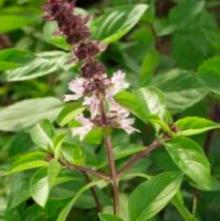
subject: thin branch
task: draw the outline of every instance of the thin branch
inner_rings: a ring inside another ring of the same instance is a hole
[[[67,168],[73,170],[77,170],[81,172],[85,172],[85,173],[93,175],[104,180],[109,182],[110,177],[106,175],[103,173],[97,171],[90,168],[77,165],[71,164],[67,162],[66,162],[63,160],[59,160],[60,163]]]
[[[102,206],[99,200],[95,187],[92,187],[91,189],[91,193],[94,199],[95,205],[96,203],[97,212],[101,212],[102,208]],[[86,183],[90,183],[92,181],[90,177],[87,173],[88,172],[82,172],[83,176],[84,174],[85,180],[88,182]]]
[[[155,140],[152,144],[148,146],[142,151],[131,157],[118,173],[117,176],[120,177],[126,172],[134,166],[139,160],[148,155],[154,150],[160,147],[162,143],[157,140]]]

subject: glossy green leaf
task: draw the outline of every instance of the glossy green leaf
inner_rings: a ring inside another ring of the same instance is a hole
[[[16,173],[21,172],[28,170],[34,169],[42,167],[46,167],[48,164],[49,163],[45,161],[41,161],[40,160],[36,161],[32,161],[23,163],[15,166],[11,168],[10,169],[9,171],[4,174],[9,175]]]
[[[99,127],[95,127],[97,128],[94,128],[88,133],[84,139],[84,141],[90,144],[94,144],[97,145],[101,144],[101,143],[103,139],[103,129]]]
[[[144,221],[148,220],[154,216],[165,207],[168,203],[175,195],[179,189],[183,178],[180,173],[172,172],[168,172],[156,176],[138,186],[131,195],[129,199],[129,205],[130,221]]]
[[[178,130],[178,134],[184,136],[189,136],[198,134],[211,130],[215,129],[220,128],[220,124],[219,124],[207,119],[198,117],[187,117],[180,119],[174,124],[176,125]]]
[[[220,57],[214,57],[204,62],[199,68],[197,74],[200,79],[202,79],[202,80],[206,86],[210,88],[214,93],[220,94]]]
[[[29,185],[30,181],[30,174],[27,174],[22,173],[15,175],[12,177],[12,181],[10,187],[11,190],[8,196],[8,209],[10,210],[14,209],[22,203],[29,199],[30,197]]]
[[[152,120],[160,118],[164,118],[166,114],[165,102],[163,96],[159,90],[153,87],[145,87],[132,92],[123,91],[116,95],[115,99],[116,99],[118,103],[119,103],[140,119],[146,123]]]
[[[62,107],[62,102],[58,99],[51,97],[45,97],[47,98],[42,98],[30,99],[19,102],[7,107],[1,109],[0,112],[0,130],[5,131],[16,131],[23,130],[29,128],[37,123],[42,120],[45,119],[51,120],[51,121],[55,119],[59,113]]]
[[[197,103],[205,97],[208,93],[208,91],[204,84],[191,72],[178,69],[176,69],[159,75],[152,81],[152,85],[153,85],[160,88],[164,94],[165,96],[167,105],[170,110],[175,113],[181,112]]]
[[[177,6],[172,9],[169,15],[169,19],[171,23],[175,24],[177,27],[178,28],[183,28],[185,27],[202,12],[205,6],[205,1],[201,0],[202,1],[192,0],[186,0],[188,1],[184,1],[180,2]]]
[[[61,167],[60,163],[55,159],[54,159],[50,161],[48,167],[48,181],[50,189],[52,187],[54,186],[52,185],[55,185],[59,174],[62,168]]]
[[[75,164],[80,165],[84,164],[85,160],[85,157],[84,152],[82,147],[74,145],[75,144],[69,143],[65,143],[62,145],[61,154],[67,162],[69,162]]]
[[[44,27],[43,30],[43,38],[46,42],[55,46],[62,49],[66,50],[70,50],[71,48],[71,47],[66,41],[64,36],[58,35],[54,35],[54,33],[58,30],[56,22],[47,22]]]
[[[9,48],[11,49],[5,49],[0,51],[0,71],[5,71],[10,69],[14,69],[29,61],[33,58],[33,54],[30,52],[26,50],[19,49],[13,48]]]
[[[38,11],[33,8],[29,8],[13,7],[9,7],[1,10],[0,11],[0,21],[1,25],[0,29],[0,33],[5,33],[9,32],[22,28],[31,24],[36,23],[39,21],[39,15]]]
[[[148,6],[144,4],[136,4],[136,5],[116,7],[106,13],[100,17],[94,20],[92,24],[93,30],[93,35],[95,39],[101,40],[105,43],[109,44],[118,40],[128,33],[138,22],[145,12],[147,10]]]
[[[58,124],[63,127],[64,126],[65,126],[71,122],[71,121],[75,119],[76,116],[82,113],[85,109],[85,107],[84,107],[79,103],[73,102],[75,103],[69,103],[65,105],[65,106],[59,115],[57,119]]]
[[[68,203],[66,207],[64,208],[63,209],[59,215],[57,219],[57,221],[66,221],[69,214],[72,208],[80,196],[86,191],[95,186],[99,184],[103,184],[103,181],[94,181],[90,183],[81,188],[75,195],[72,200]]]
[[[16,158],[16,160],[12,163],[12,167],[14,167],[21,164],[28,162],[35,161],[40,161],[45,159],[46,158],[46,154],[45,152],[35,151],[36,152],[31,152],[23,154]]]
[[[104,214],[99,214],[100,221],[124,221],[122,219],[115,216],[114,215],[106,214],[102,213]]]
[[[192,180],[196,183],[199,188],[208,190],[212,184],[211,176],[210,171],[210,164],[202,149],[196,142],[189,138],[183,137],[177,137],[165,143],[165,146],[168,152],[173,160],[179,168],[180,169]]]
[[[150,80],[152,76],[156,70],[158,66],[160,56],[159,55],[157,51],[153,50],[151,50],[144,58],[142,63],[140,77],[140,85],[143,86],[147,85],[147,84]]]
[[[69,53],[58,51],[53,51],[49,52],[43,52],[36,54],[34,58],[32,60],[21,67],[6,72],[2,77],[4,81],[24,81],[33,79],[61,71],[65,71],[69,70],[72,65],[69,61],[70,61],[70,57]]]
[[[55,134],[54,128],[52,124],[51,124],[49,120],[45,120],[35,126],[31,131],[30,133],[33,141],[36,145],[46,150],[50,147],[51,149],[53,146],[53,141],[52,139]]]
[[[49,183],[46,171],[46,169],[42,169],[37,171],[36,172],[33,176],[30,183],[30,189],[31,195],[35,202],[39,205],[43,207],[45,206],[49,196]]]

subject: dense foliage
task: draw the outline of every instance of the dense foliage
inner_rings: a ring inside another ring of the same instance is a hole
[[[220,183],[219,179],[220,167],[219,134],[220,122],[220,15],[220,2],[216,0],[122,0],[83,1],[55,0],[0,0],[0,194],[0,221],[72,221],[182,221],[216,221],[220,219]]]

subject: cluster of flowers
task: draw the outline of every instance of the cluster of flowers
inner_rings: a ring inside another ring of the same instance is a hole
[[[79,136],[81,141],[89,132],[94,127],[99,126],[103,127],[122,128],[129,134],[130,134],[138,130],[133,127],[134,119],[129,117],[129,112],[118,104],[114,99],[114,96],[120,91],[129,87],[125,80],[125,74],[121,71],[116,71],[111,78],[107,76],[106,67],[96,59],[97,55],[102,51],[100,44],[90,39],[90,32],[87,26],[88,18],[85,18],[80,15],[74,14],[75,5],[69,1],[65,0],[49,0],[45,6],[46,18],[49,20],[53,20],[57,22],[61,34],[65,35],[67,40],[73,47],[74,54],[82,64],[81,71],[82,76],[75,79],[69,83],[69,88],[72,93],[64,96],[64,100],[67,102],[82,99],[83,105],[87,107],[90,112],[90,118],[87,118],[82,115],[79,115],[76,120],[82,125],[79,127],[73,128],[73,136]],[[104,123],[102,118],[103,110],[106,119]]]

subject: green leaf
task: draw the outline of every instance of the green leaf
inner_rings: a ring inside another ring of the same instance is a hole
[[[48,166],[48,162],[40,160],[36,161],[33,161],[27,162],[17,165],[13,167],[7,172],[6,171],[5,175],[10,175],[15,173],[22,172],[28,170],[34,169],[42,167],[44,167]]]
[[[142,63],[140,77],[140,84],[141,86],[145,86],[149,81],[152,76],[156,70],[158,66],[160,56],[156,50],[151,50],[144,58]]]
[[[215,129],[220,128],[220,124],[219,124],[207,119],[199,117],[184,117],[186,118],[179,119],[175,124],[177,127],[178,131],[178,135],[187,136],[195,135],[198,134],[211,130]]]
[[[204,82],[206,86],[210,88],[214,93],[219,94],[220,94],[220,57],[214,57],[204,62],[199,68],[197,74],[200,79]]]
[[[47,22],[44,27],[43,30],[43,38],[46,42],[55,46],[62,49],[66,50],[70,50],[71,48],[71,46],[66,41],[64,36],[57,35],[53,34],[58,30],[57,23],[55,22]]]
[[[180,191],[176,194],[176,195],[172,200],[172,204],[174,205],[181,215],[185,221],[198,221],[190,212],[187,207],[185,207],[183,199],[183,197]]]
[[[53,148],[53,139],[52,141],[54,134],[55,136],[55,131],[53,125],[51,124],[49,120],[43,120],[42,122],[38,124],[31,130],[30,134],[33,141],[36,145],[46,150],[48,150],[49,146],[51,148]]]
[[[208,91],[203,83],[199,81],[199,79],[191,72],[178,69],[175,69],[168,72],[159,75],[152,81],[152,85],[153,85],[161,89],[165,96],[166,102],[168,107],[172,112],[177,113],[181,112],[197,103],[205,97],[208,93]]]
[[[194,19],[185,24],[185,27],[179,27],[178,31],[173,35],[172,44],[172,52],[176,62],[179,67],[187,69],[196,69],[200,65],[201,65],[204,60],[209,58],[214,52],[214,47],[220,47],[215,45],[219,42],[218,30],[218,26],[216,21],[214,15],[203,10],[199,15],[194,17]],[[183,24],[186,19],[187,14],[182,18]],[[191,11],[188,8],[187,11]],[[195,2],[200,2],[199,0]]]
[[[18,67],[23,64],[24,64],[29,61],[33,58],[33,54],[30,52],[26,50],[19,49],[13,48],[9,48],[11,49],[5,49],[0,51],[0,71],[5,71],[9,69],[13,69]]]
[[[130,221],[144,221],[148,220],[154,216],[166,206],[169,201],[173,198],[179,189],[183,178],[180,173],[172,172],[168,172],[156,176],[138,186],[131,195],[129,199],[129,205]]]
[[[82,147],[74,145],[75,144],[69,143],[63,143],[62,150],[61,148],[61,153],[65,160],[71,163],[75,164],[80,165],[84,164],[85,160],[85,157],[84,152]]]
[[[118,103],[119,103],[140,119],[146,123],[147,123],[151,120],[157,119],[159,118],[163,119],[164,118],[166,114],[166,110],[164,102],[163,96],[159,90],[153,87],[145,87],[132,92],[123,91],[116,95],[115,99],[116,99]]]
[[[16,157],[16,161],[12,163],[12,167],[14,167],[20,164],[26,163],[27,162],[36,161],[40,161],[45,159],[46,157],[46,153],[44,152],[37,151],[33,152],[27,153],[20,155],[22,156]]]
[[[54,159],[50,161],[48,167],[48,181],[50,189],[52,187],[56,184],[57,178],[60,172],[62,167],[61,166],[59,162],[55,159]]]
[[[13,31],[24,27],[31,24],[38,22],[40,17],[39,16],[39,12],[33,8],[25,7],[7,7],[9,8],[4,8],[0,10],[0,22],[1,24],[0,29],[0,33],[4,33]]]
[[[29,128],[34,125],[40,121],[44,119],[47,119],[52,121],[56,118],[60,111],[62,107],[62,102],[58,99],[51,97],[45,97],[47,98],[42,98],[30,99],[19,102],[7,107],[1,109],[0,112],[0,130],[5,131],[16,131],[23,130]]]
[[[57,121],[59,125],[63,127],[64,126],[65,126],[71,122],[71,121],[75,119],[75,117],[81,113],[85,110],[85,106],[84,108],[80,103],[75,102],[73,103],[67,103],[59,115],[56,121]]]
[[[8,196],[8,209],[11,210],[15,208],[30,198],[29,184],[30,182],[30,175],[29,173],[25,174],[24,173],[15,175],[11,178],[10,192]]]
[[[45,52],[37,53],[33,59],[32,60],[21,67],[5,72],[3,76],[2,75],[3,80],[11,82],[16,81],[24,81],[33,79],[61,71],[65,71],[69,70],[72,65],[69,61],[70,61],[70,54],[65,52],[57,51],[52,51],[50,52]]]
[[[79,197],[86,191],[93,187],[94,186],[98,185],[99,184],[103,184],[103,181],[95,181],[93,182],[92,182],[88,184],[83,187],[75,194],[73,198],[61,212],[58,217],[57,220],[58,221],[66,221],[67,218],[69,213]]]
[[[46,169],[41,169],[37,171],[36,172],[33,176],[30,183],[30,189],[31,195],[35,202],[39,205],[43,207],[45,206],[49,196],[49,184]]]
[[[210,189],[212,185],[212,181],[210,171],[210,164],[202,149],[196,142],[191,139],[184,137],[176,137],[169,141],[164,144],[168,152],[173,160],[179,168],[180,169],[192,180],[196,183],[199,188],[206,190]]]
[[[100,17],[94,20],[92,24],[93,32],[93,37],[97,39],[102,41],[107,44],[117,41],[129,32],[138,22],[145,12],[147,10],[148,6],[144,4],[136,4],[136,5],[116,7],[106,13]]]
[[[84,140],[86,142],[90,144],[98,145],[101,144],[101,143],[103,139],[103,128],[97,127],[95,128],[93,128],[86,136]]]
[[[185,27],[202,12],[205,7],[205,1],[201,0],[202,1],[192,0],[189,0],[185,1],[181,1],[177,6],[172,9],[169,15],[169,19],[171,23],[175,24],[177,27],[178,28],[183,28]]]
[[[100,221],[124,221],[122,219],[117,217],[113,215],[107,214],[99,214]]]

